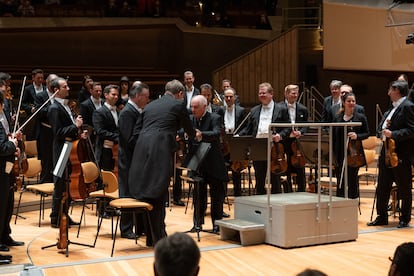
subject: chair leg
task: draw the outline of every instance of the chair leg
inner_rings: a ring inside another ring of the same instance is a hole
[[[187,201],[185,211],[185,215],[187,212],[188,206],[192,190],[192,188],[193,184],[190,182],[188,182],[189,186],[188,194],[187,197]]]
[[[78,226],[77,235],[77,239],[79,236],[80,230],[82,222],[82,220],[84,217],[85,207],[86,203],[86,199],[83,201],[81,214],[80,221],[80,222]],[[86,215],[85,217],[85,225],[86,223]],[[72,207],[73,209],[73,206]]]
[[[42,193],[40,194],[39,209],[39,219],[38,226],[40,227],[41,225],[42,213],[44,209],[44,197]]]
[[[17,222],[17,217],[19,216],[19,212],[20,208],[21,200],[23,192],[24,191],[20,191],[20,193],[18,203],[16,212],[15,216],[15,220],[14,224],[18,223]]]
[[[117,218],[114,234],[113,237],[113,242],[112,246],[111,257],[113,257],[114,250],[116,239],[118,225],[120,217],[119,215]]]

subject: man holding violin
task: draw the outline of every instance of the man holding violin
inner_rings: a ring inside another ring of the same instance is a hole
[[[0,251],[9,251],[9,246],[20,246],[25,244],[22,242],[14,241],[9,234],[11,234],[10,221],[12,216],[14,201],[14,192],[15,176],[13,175],[13,171],[15,156],[19,156],[20,152],[18,146],[17,148],[18,142],[22,135],[20,131],[15,134],[10,134],[10,116],[4,112],[4,94],[0,92],[0,173],[0,179],[2,179],[0,186]],[[0,255],[0,264],[7,264],[11,262],[12,256],[8,255]]]
[[[412,179],[411,160],[414,155],[414,147],[411,146],[414,141],[414,104],[407,99],[408,89],[408,82],[398,80],[391,83],[387,94],[392,102],[392,107],[385,113],[381,122],[378,127],[378,134],[384,141],[379,160],[379,170],[377,192],[377,203],[376,201],[377,216],[375,220],[366,225],[373,226],[388,225],[388,217],[387,208],[393,181],[398,187],[398,194],[402,202],[398,228],[408,227],[411,219],[412,199]],[[395,152],[398,157],[398,162],[395,167],[387,162],[387,155],[391,154],[386,148],[386,144],[391,138],[395,144]]]
[[[302,127],[299,129],[291,127],[293,128],[286,128],[280,132],[283,138],[287,157],[288,168],[286,172],[287,177],[287,181],[284,187],[284,192],[293,192],[292,185],[291,174],[296,172],[296,182],[298,187],[297,192],[305,192],[306,185],[305,170],[305,159],[300,148],[299,138],[307,131],[307,127]],[[306,123],[308,120],[308,111],[305,106],[297,102],[299,94],[299,89],[298,85],[291,84],[286,86],[284,92],[285,100],[279,103],[280,108],[283,115],[282,118],[286,119],[285,123],[293,123],[297,122]]]

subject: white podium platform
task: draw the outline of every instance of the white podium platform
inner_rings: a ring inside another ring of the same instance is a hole
[[[268,206],[268,199],[267,195],[260,195],[240,197],[235,197],[235,219],[244,220],[257,223],[261,223],[265,225],[265,242],[269,244],[284,248],[288,248],[304,246],[330,243],[356,240],[358,236],[358,200],[333,197],[331,203],[328,196],[324,195],[320,195],[320,204],[318,204],[318,195],[310,193],[301,192],[297,193],[274,194],[270,195],[270,205]]]

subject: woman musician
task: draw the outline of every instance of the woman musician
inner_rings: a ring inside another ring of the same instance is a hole
[[[366,164],[365,160],[364,151],[361,141],[369,137],[369,132],[367,120],[365,114],[356,111],[355,107],[356,103],[355,95],[351,92],[344,92],[341,97],[341,106],[333,121],[336,122],[361,122],[362,126],[350,127],[347,131],[347,140],[344,141],[344,127],[335,127],[333,131],[333,141],[335,141],[333,148],[333,152],[335,159],[335,172],[337,179],[337,189],[336,196],[340,197],[344,197],[344,167],[344,144],[348,145],[347,173],[348,185],[348,198],[358,198],[359,196],[358,171],[360,167]]]

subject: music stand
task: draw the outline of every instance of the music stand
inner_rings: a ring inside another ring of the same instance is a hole
[[[253,184],[252,183],[251,171],[252,161],[263,160],[267,160],[267,138],[256,138],[252,136],[233,136],[228,140],[230,145],[230,155],[232,160],[248,160],[248,175],[249,195],[251,195],[250,188]]]
[[[199,176],[199,169],[205,158],[211,148],[211,143],[201,142],[193,156],[192,155],[185,167],[187,169],[195,174],[191,178],[194,184],[195,198],[197,198],[197,202],[194,204],[195,228],[197,235],[198,241],[200,241],[201,222],[200,213],[200,191],[199,193],[201,183],[203,180],[203,178]],[[186,232],[192,232],[191,231]]]
[[[67,141],[66,141],[63,146],[62,150],[52,174],[61,179],[64,173],[65,175],[65,187],[66,193],[69,197],[69,188],[70,180],[68,168],[68,162],[69,158],[72,148],[72,143]],[[68,223],[67,221],[65,232],[66,230],[66,239],[67,237],[66,246],[66,257],[68,257],[69,250],[69,246],[71,243],[73,244],[90,247],[94,247],[94,245],[89,245],[75,242],[71,242],[69,238]],[[42,250],[48,248],[55,246],[58,246],[59,242],[49,245],[41,247]],[[68,208],[68,200],[64,203],[66,211]],[[61,212],[65,212],[62,209]],[[57,220],[60,221],[60,218]]]

